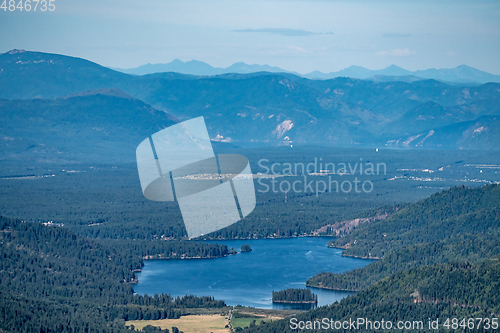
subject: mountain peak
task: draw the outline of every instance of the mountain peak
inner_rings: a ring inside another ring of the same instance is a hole
[[[355,69],[368,70],[367,68],[360,66],[354,65],[352,65],[346,68],[347,69]]]
[[[392,64],[384,69],[387,69],[385,70],[391,69],[395,69],[402,70],[404,69],[396,65]]]
[[[457,66],[456,69],[461,71],[465,71],[473,73],[482,73],[489,74],[487,73],[477,69],[463,64],[464,65]]]
[[[26,50],[20,49],[15,49],[11,50],[3,54],[15,54],[28,52]]]
[[[201,61],[195,60],[194,59],[186,62],[184,63],[186,64],[198,64],[209,65],[206,63]]]
[[[407,75],[411,75],[411,72],[400,67],[396,65],[392,64],[384,69],[377,71],[379,74],[386,75],[394,75],[398,76]]]

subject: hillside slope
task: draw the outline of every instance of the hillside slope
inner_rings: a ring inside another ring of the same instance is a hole
[[[124,320],[176,318],[195,307],[223,307],[225,302],[217,301],[210,297],[187,296],[182,298],[174,298],[164,294],[151,296],[134,294],[133,283],[137,282],[136,271],[143,267],[143,256],[163,254],[165,258],[174,251],[179,254],[199,255],[203,253],[227,254],[227,247],[223,245],[188,242],[99,242],[78,236],[65,228],[53,225],[45,225],[0,217],[0,319],[0,331],[4,332],[131,332],[124,327]]]
[[[472,262],[500,254],[500,185],[490,185],[477,188],[456,187],[433,195],[429,198],[404,207],[385,220],[363,225],[344,237],[329,242],[329,246],[345,248],[343,255],[349,255],[369,257],[378,257],[382,259],[359,269],[339,274],[324,272],[309,279],[307,285],[315,287],[344,290],[361,290],[389,275],[413,268],[440,263],[447,263],[455,261]]]
[[[403,208],[385,220],[363,225],[347,236],[337,239],[329,245],[345,249],[344,255],[366,257],[371,256],[380,258],[391,252],[409,245],[439,241],[461,233],[482,233],[500,230],[500,185],[487,185],[478,188],[456,187],[435,194],[428,198],[407,206]]]
[[[2,159],[26,159],[40,161],[78,161],[108,163],[113,162],[133,162],[135,158],[135,149],[140,142],[150,135],[177,122],[176,118],[162,111],[157,110],[142,102],[117,90],[98,90],[56,99],[0,100],[0,131],[2,135],[0,142]]]
[[[452,236],[442,241],[410,245],[389,253],[380,260],[375,261],[364,267],[342,273],[333,273],[325,272],[318,274],[307,280],[306,285],[312,287],[316,287],[337,290],[342,290],[359,291],[393,274],[410,269],[438,263],[448,263],[457,261],[468,262],[473,262],[500,254],[500,232],[495,233],[477,234],[463,234]]]
[[[400,321],[404,332],[418,332],[426,331],[439,332],[462,331],[467,328],[468,318],[483,318],[480,327],[475,319],[471,331],[480,332],[488,332],[499,325],[500,301],[500,263],[498,258],[484,260],[475,264],[463,263],[437,264],[395,274],[369,287],[365,290],[330,306],[322,307],[294,317],[293,321],[286,319],[281,321],[250,328],[245,332],[294,332],[294,325],[303,320],[303,329],[310,322],[308,332],[325,332],[325,326],[321,326],[323,318],[327,318],[327,323],[340,321],[341,326],[344,321],[357,323],[358,318],[363,318],[365,323],[353,326],[347,325],[343,331],[350,332],[362,331],[367,332],[395,332]],[[392,324],[392,329],[371,326],[367,326],[366,321],[381,323],[382,319]],[[429,330],[429,321],[438,320],[438,328]],[[457,318],[456,325],[452,318]],[[317,326],[313,326],[315,321]]]

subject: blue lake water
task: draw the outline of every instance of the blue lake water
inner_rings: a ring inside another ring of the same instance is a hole
[[[139,284],[135,285],[135,292],[142,294],[168,293],[174,296],[182,296],[189,294],[200,296],[212,296],[216,299],[223,300],[229,305],[240,305],[261,308],[293,308],[293,305],[273,304],[271,300],[273,290],[277,291],[287,288],[304,288],[307,279],[320,272],[342,272],[365,266],[372,260],[341,257],[341,250],[326,247],[327,243],[331,238],[323,237],[300,237],[287,239],[241,240],[219,241],[229,247],[233,247],[239,252],[241,245],[249,243],[253,251],[215,259],[165,260],[148,260],[139,275]],[[332,303],[354,293],[311,288],[318,296],[318,306],[325,305]]]

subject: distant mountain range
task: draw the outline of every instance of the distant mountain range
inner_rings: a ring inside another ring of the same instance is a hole
[[[393,65],[380,70],[372,70],[357,66],[352,66],[337,72],[324,73],[316,71],[304,75],[268,65],[250,65],[240,62],[234,64],[226,68],[216,68],[206,63],[194,60],[186,62],[177,59],[169,63],[163,64],[147,64],[136,68],[126,69],[114,69],[127,74],[140,75],[168,72],[205,76],[209,76],[233,73],[245,74],[259,72],[284,73],[289,73],[311,79],[330,79],[338,77],[347,77],[361,79],[368,79],[376,81],[399,81],[410,82],[422,79],[433,79],[446,82],[469,83],[476,83],[481,84],[491,82],[500,82],[500,75],[495,75],[464,65],[449,69],[432,69],[413,71],[406,70],[397,66]]]
[[[132,160],[135,147],[144,137],[176,122],[204,115],[211,139],[215,142],[237,145],[319,145],[332,146],[500,150],[500,83],[451,85],[434,80],[378,81],[340,77],[326,80],[313,80],[286,73],[225,74],[216,76],[196,76],[169,72],[139,76],[124,74],[82,59],[60,55],[35,52],[12,51],[0,55],[0,104],[1,113],[0,138],[4,159],[9,157],[70,159],[74,156]]]
[[[431,69],[412,71],[406,70],[394,65],[388,67],[380,70],[370,70],[363,67],[356,66],[352,66],[340,71],[328,73],[314,72],[305,75],[305,77],[315,79],[328,79],[336,77],[347,77],[363,79],[372,79],[378,81],[382,77],[388,77],[384,81],[392,80],[393,81],[406,80],[410,77],[425,79],[432,79],[447,82],[470,83],[477,83],[482,84],[490,82],[500,82],[500,75],[495,75],[464,65],[459,66],[455,68],[445,69]]]
[[[140,75],[168,72],[173,72],[185,74],[205,76],[209,76],[233,73],[245,74],[259,72],[284,73],[291,73],[299,75],[297,72],[290,72],[277,67],[266,65],[249,65],[242,62],[235,63],[227,68],[216,68],[204,62],[193,60],[185,62],[175,59],[174,61],[164,64],[148,64],[135,68],[127,69],[111,68],[113,69],[127,74]]]

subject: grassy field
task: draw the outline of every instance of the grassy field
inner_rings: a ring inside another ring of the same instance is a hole
[[[251,323],[255,320],[255,325],[260,325],[262,321],[266,323],[270,323],[270,322],[283,319],[292,315],[298,312],[297,310],[285,310],[265,309],[261,309],[246,307],[238,306],[234,308],[233,316],[231,321],[232,329],[249,327]]]
[[[229,319],[230,307],[226,307],[222,309],[189,309],[191,315],[185,315],[178,319],[148,320],[127,321],[125,325],[129,326],[133,325],[136,330],[142,330],[145,326],[150,325],[170,330],[174,326],[185,333],[230,333],[229,324]],[[255,324],[258,325],[263,321],[267,323],[285,318],[297,313],[297,310],[287,310],[259,309],[248,307],[237,306],[234,309],[231,325],[233,329],[249,327],[251,323],[255,320]]]
[[[273,321],[280,320],[278,319],[273,319],[261,317],[245,317],[243,318],[233,318],[231,321],[232,327],[236,329],[237,327],[246,328],[244,327],[249,327],[251,323],[255,320],[255,325],[260,325],[263,320],[265,323],[269,323]]]
[[[213,315],[195,315],[183,316],[178,319],[148,320],[127,321],[126,326],[134,325],[136,330],[142,330],[143,326],[150,325],[170,330],[174,326],[185,333],[230,333],[230,329],[225,326],[229,324],[228,316],[217,314]]]

